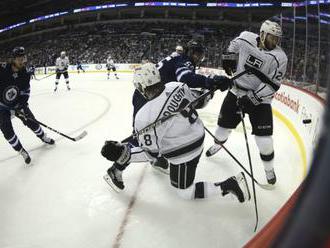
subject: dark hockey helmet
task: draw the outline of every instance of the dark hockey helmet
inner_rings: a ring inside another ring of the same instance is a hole
[[[187,44],[185,48],[185,53],[192,61],[196,65],[198,65],[203,61],[204,57],[204,47],[199,41],[195,40],[190,40]]]
[[[20,57],[25,55],[25,51],[24,47],[15,47],[12,52],[12,56],[15,58],[16,57]]]

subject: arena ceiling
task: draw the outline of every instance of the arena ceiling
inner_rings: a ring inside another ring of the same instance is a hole
[[[127,3],[132,1],[122,0],[111,1],[101,0],[70,0],[72,1],[64,0],[23,0],[2,0],[0,3],[0,26],[2,27],[13,24],[21,22],[27,19],[62,11],[70,10],[81,7],[91,6],[104,4],[119,3]],[[252,1],[232,0],[228,0],[228,2],[233,2],[246,3]],[[205,2],[207,1],[181,0],[181,2],[187,2],[191,3],[196,2]],[[274,2],[276,1],[264,0],[261,2]],[[210,0],[209,2],[224,2],[222,1],[215,1]],[[151,2],[141,0],[139,2]],[[170,2],[174,0],[166,0]],[[179,2],[180,0],[175,1]]]

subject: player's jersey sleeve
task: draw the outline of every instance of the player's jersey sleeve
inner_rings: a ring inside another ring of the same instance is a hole
[[[55,63],[56,69],[59,69],[60,65],[60,58],[57,58]]]
[[[239,53],[240,51],[241,46],[243,46],[247,44],[253,45],[251,41],[250,40],[251,37],[250,37],[252,33],[245,31],[243,31],[239,36],[235,38],[231,41],[229,46],[227,50],[229,51],[227,52]]]
[[[199,87],[203,88],[207,88],[207,77],[203,75],[197,74],[195,72],[195,68],[190,61],[182,59],[177,59],[175,63],[175,69],[176,81],[186,83],[189,87],[193,88],[197,88]]]

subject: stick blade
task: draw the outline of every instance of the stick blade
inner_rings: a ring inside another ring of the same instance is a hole
[[[78,141],[84,138],[87,134],[86,130],[85,132],[84,130],[81,134],[74,138],[74,141]]]

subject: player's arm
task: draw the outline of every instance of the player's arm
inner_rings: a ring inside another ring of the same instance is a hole
[[[66,65],[64,69],[66,71],[67,71],[70,63],[68,57],[66,60]]]
[[[102,148],[101,152],[102,156],[106,158],[107,160],[115,162],[120,165],[124,166],[127,165],[132,162],[146,162],[152,160],[145,152],[141,147],[132,147],[128,144],[126,143],[122,143],[115,141],[107,140],[109,141],[105,141],[105,143]]]
[[[59,69],[60,65],[60,60],[57,58],[55,63],[56,69]]]
[[[186,64],[182,63],[177,63],[176,66],[176,72],[175,70],[176,77],[178,82],[182,82],[187,84],[190,88],[204,88],[209,89],[218,88],[222,91],[224,91],[228,89],[231,85],[231,81],[228,77],[220,76],[216,75],[212,77],[209,76],[207,77],[203,75],[197,74],[190,67],[186,62]]]

